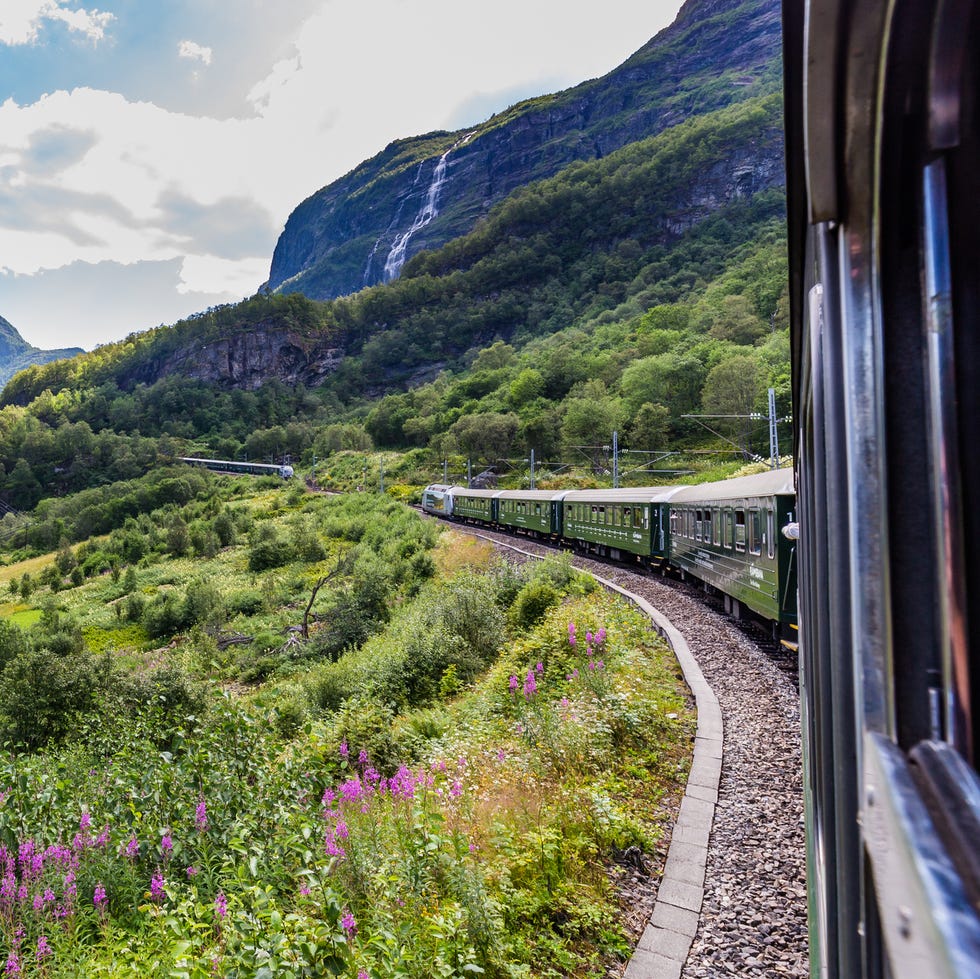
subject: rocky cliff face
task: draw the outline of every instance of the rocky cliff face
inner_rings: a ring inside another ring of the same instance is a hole
[[[138,383],[152,384],[161,377],[176,374],[225,388],[256,390],[267,380],[274,377],[289,385],[303,384],[308,387],[319,386],[339,365],[343,358],[343,351],[336,348],[325,348],[320,340],[271,324],[222,338],[190,343],[162,358],[147,361],[121,379],[125,387]]]
[[[433,134],[393,143],[377,156],[301,203],[290,217],[276,247],[267,284],[270,289],[327,299],[397,277],[404,261],[421,250],[434,248],[472,229],[487,211],[517,188],[554,174],[574,161],[600,158],[627,144],[657,133],[688,118],[745,98],[778,83],[780,20],[778,0],[688,0],[675,22],[609,75],[555,95],[525,102],[465,132]]]
[[[26,342],[12,324],[0,315],[0,389],[17,372],[35,364],[44,364],[56,360],[72,357],[83,352],[81,348],[66,348],[54,350],[41,350]]]

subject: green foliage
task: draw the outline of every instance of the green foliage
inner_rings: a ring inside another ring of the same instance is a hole
[[[23,651],[7,662],[0,677],[0,731],[5,739],[29,749],[35,749],[51,742],[60,741],[75,730],[80,715],[89,710],[95,702],[100,679],[98,664],[86,654],[63,655],[44,647]]]
[[[509,614],[509,620],[514,627],[523,630],[531,628],[543,619],[548,610],[560,600],[561,596],[560,592],[547,581],[533,580],[527,583],[518,593]]]

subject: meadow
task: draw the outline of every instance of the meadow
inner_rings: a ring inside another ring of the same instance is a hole
[[[206,494],[132,519],[97,540],[3,569],[8,595],[0,626],[0,959],[6,975],[211,977],[598,976],[631,952],[610,867],[629,846],[653,855],[663,843],[690,760],[694,713],[673,657],[639,613],[600,590],[559,557],[524,569],[503,564],[488,547],[422,519],[398,503],[369,493],[330,498],[248,481],[216,480]]]

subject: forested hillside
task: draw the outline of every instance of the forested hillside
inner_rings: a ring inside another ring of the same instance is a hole
[[[262,296],[99,348],[90,354],[23,371],[6,386],[0,428],[3,497],[16,508],[33,507],[44,491],[62,493],[141,472],[157,450],[182,455],[181,445],[222,456],[322,455],[333,446],[427,447],[441,455],[454,449],[485,461],[534,449],[540,458],[618,427],[635,446],[651,450],[689,441],[694,432],[680,415],[701,408],[763,407],[766,386],[784,387],[788,368],[781,300],[785,287],[780,99],[772,94],[693,120],[593,163],[581,164],[512,195],[473,233],[411,260],[398,281],[325,303],[290,296]],[[472,440],[467,430],[498,433],[488,444]],[[182,440],[162,446],[148,442],[163,437]],[[341,425],[345,435],[327,435],[327,427]]]

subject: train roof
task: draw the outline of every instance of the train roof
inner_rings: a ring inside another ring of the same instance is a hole
[[[497,496],[500,491],[495,489],[488,489],[470,488],[462,486],[453,486],[448,488],[448,492],[455,497],[462,495],[478,498],[492,498]]]
[[[425,487],[424,491],[439,492],[445,492],[453,488],[448,484],[440,484],[430,484]]]
[[[687,487],[674,485],[658,487],[632,487],[612,489],[571,490],[565,496],[564,502],[601,503],[639,503],[662,502],[672,499],[677,493]]]
[[[564,490],[503,490],[498,492],[498,499],[505,499],[535,500],[548,501],[560,499],[566,495],[568,491]]]
[[[684,503],[725,500],[764,496],[795,495],[794,470],[789,467],[726,480],[684,487],[673,498],[673,502]]]

